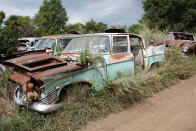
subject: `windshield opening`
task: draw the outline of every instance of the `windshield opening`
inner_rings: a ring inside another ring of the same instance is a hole
[[[76,38],[75,38],[70,41],[70,42],[64,50],[63,52],[79,52],[84,50],[87,49],[91,52],[94,53],[109,53],[110,51],[110,44],[109,37],[105,36],[84,36]]]
[[[49,39],[43,38],[41,39],[35,44],[34,49],[37,50],[43,50],[47,48],[48,49],[52,49],[52,45],[57,42],[54,40],[56,39]]]
[[[174,36],[175,40],[189,40],[194,41],[194,39],[193,35],[189,34],[181,33],[174,33]]]

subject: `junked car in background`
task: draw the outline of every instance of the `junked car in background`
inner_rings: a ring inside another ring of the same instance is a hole
[[[74,34],[63,34],[61,35],[55,35],[45,36],[40,39],[35,45],[35,46],[30,49],[33,50],[46,50],[47,53],[53,53],[55,55],[59,54],[68,44],[71,40],[72,39],[76,36],[78,35]]]
[[[16,45],[17,52],[21,52],[28,51],[40,40],[40,37],[27,37],[25,38],[20,38],[18,39],[19,43],[19,44]]]
[[[169,33],[168,33],[167,37],[167,41],[165,42],[166,46],[174,47],[176,48],[180,48],[184,54],[191,54],[195,53],[196,55],[196,39],[194,35],[190,33],[178,32],[171,32]]]
[[[132,75],[135,71],[135,66],[139,66],[144,69],[148,69],[155,64],[161,64],[164,60],[164,56],[165,46],[163,45],[155,47],[156,46],[146,47],[143,39],[139,36],[134,34],[124,33],[102,33],[98,34],[93,34],[78,36],[70,41],[70,42],[64,50],[60,57],[60,58],[46,53],[32,54],[26,56],[7,59],[4,60],[1,67],[5,73],[9,68],[14,73],[10,75],[10,79],[18,84],[14,94],[15,101],[20,105],[25,105],[29,108],[44,113],[53,111],[60,107],[60,104],[56,104],[56,103],[62,95],[70,95],[69,89],[73,87],[74,84],[90,85],[96,89],[100,89],[104,84],[104,80],[107,76],[113,81],[117,76],[118,72],[128,72]],[[79,62],[84,51],[88,50],[93,58],[94,63],[82,64]],[[101,55],[104,62],[101,64],[99,56]],[[96,65],[96,69],[93,65]]]

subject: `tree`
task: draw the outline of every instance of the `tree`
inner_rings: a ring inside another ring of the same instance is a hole
[[[18,38],[22,35],[19,32],[19,23],[17,21],[13,20],[10,19],[10,16],[6,22],[5,20],[6,25],[2,28],[1,27],[0,34],[0,54],[11,54],[13,53],[15,49],[15,46],[18,42]],[[4,17],[5,19],[5,15],[4,13]]]
[[[107,31],[108,27],[107,24],[106,24],[102,22],[98,22],[96,26],[97,33],[103,33],[106,29]]]
[[[16,26],[17,26],[19,35],[22,37],[27,37],[34,36],[35,34],[35,27],[32,20],[29,16],[20,16],[12,15],[5,21],[5,25],[8,26],[12,26],[14,22],[15,27]]]
[[[1,52],[0,54],[10,54],[14,53],[15,49],[15,46],[18,42],[18,38],[22,36],[18,33],[19,28],[16,23],[12,22],[9,26],[5,26],[1,31],[1,35],[2,34],[0,38],[0,52]]]
[[[64,7],[63,8],[61,0],[44,0],[42,6],[40,6],[40,8],[37,14],[35,15],[34,20],[35,23],[41,35],[49,35],[58,34],[62,33],[68,20],[68,17]]]
[[[127,25],[118,25],[117,28],[119,29],[123,29],[126,33],[127,31]]]
[[[84,34],[85,30],[85,28],[83,24],[81,23],[78,23],[74,24],[70,24],[66,25],[65,30],[65,32],[69,33],[70,32],[75,31],[81,34]]]
[[[129,26],[128,31],[129,33],[133,33],[138,34],[140,29],[141,29],[141,25],[139,24],[134,24],[131,26]]]
[[[2,24],[4,19],[5,19],[5,13],[2,11],[0,11],[0,27],[1,25]]]
[[[98,22],[98,23],[92,19],[90,21],[86,23],[85,27],[85,31],[87,31],[84,33],[103,33],[108,27],[106,26],[108,25],[102,22]]]
[[[142,19],[148,21],[148,25],[152,28],[156,26],[157,24],[158,28],[159,28],[163,30],[167,28],[170,28],[171,31],[183,31],[196,32],[196,1],[194,0],[150,0],[144,0],[143,2],[143,6],[145,13]]]

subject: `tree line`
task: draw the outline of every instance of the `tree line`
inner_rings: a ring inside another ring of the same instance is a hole
[[[4,12],[0,10],[0,54],[12,52],[13,48],[17,42],[18,38],[23,37],[41,36],[59,34],[69,33],[75,31],[81,34],[92,33],[99,33],[104,32],[104,30],[108,29],[108,24],[101,22],[97,22],[92,19],[84,24],[80,23],[72,24],[67,24],[69,18],[65,9],[62,4],[61,0],[43,0],[43,4],[41,5],[39,10],[33,18],[26,16],[11,15],[5,20],[6,17]],[[130,26],[124,25],[112,26],[112,28],[121,28],[128,32],[133,33],[138,33],[141,28],[142,23],[145,22],[149,28],[153,28],[158,27],[161,31],[167,29],[171,31],[176,31],[191,32],[196,33],[196,1],[194,0],[161,0],[143,0],[143,7],[145,12],[141,19],[140,19],[138,24],[135,24]]]

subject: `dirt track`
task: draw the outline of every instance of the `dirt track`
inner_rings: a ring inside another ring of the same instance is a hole
[[[171,88],[165,90],[147,99],[142,102],[135,105],[126,111],[121,112],[116,114],[110,114],[107,118],[94,122],[90,122],[88,126],[83,129],[85,131],[196,131],[196,75],[191,78],[182,81]]]

